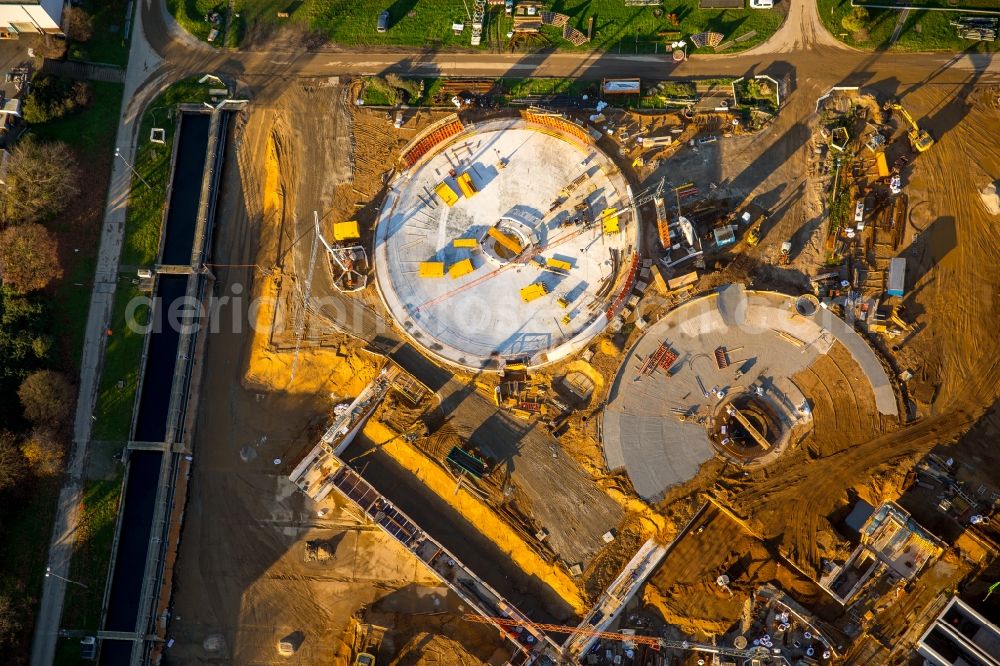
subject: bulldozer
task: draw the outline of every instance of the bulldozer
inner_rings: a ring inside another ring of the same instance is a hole
[[[907,136],[914,151],[920,153],[924,152],[933,146],[934,140],[927,130],[921,129],[913,118],[899,102],[887,102],[883,109],[887,111],[898,111],[908,123],[910,128],[907,132]]]
[[[749,247],[756,247],[759,243],[761,239],[761,222],[759,222],[747,230],[744,240]]]

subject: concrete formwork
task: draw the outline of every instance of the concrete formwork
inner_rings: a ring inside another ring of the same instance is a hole
[[[391,185],[375,230],[375,268],[379,292],[387,307],[412,340],[446,362],[473,369],[485,367],[491,358],[528,356],[537,364],[554,361],[582,347],[607,324],[606,310],[616,294],[614,286],[637,243],[635,211],[630,208],[630,187],[608,157],[594,146],[514,117],[467,127],[464,132],[444,142]],[[487,231],[497,223],[525,248],[518,258],[503,260]],[[599,217],[606,208],[623,209],[620,233],[605,234]],[[527,303],[521,296],[521,288],[542,282],[548,293]],[[444,262],[443,277],[419,277],[423,262]],[[459,197],[451,206],[435,192],[442,182]],[[447,268],[470,258],[474,270],[450,275]],[[476,193],[463,192],[457,180],[469,173]],[[545,265],[546,260],[569,263],[569,270],[553,270]],[[578,214],[597,222],[590,225],[571,224]],[[478,239],[477,247],[468,247],[467,239]]]

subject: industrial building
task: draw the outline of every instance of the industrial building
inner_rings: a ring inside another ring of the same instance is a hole
[[[61,22],[64,3],[63,0],[19,0],[15,2],[9,2],[5,0],[0,3],[0,39],[15,39],[21,34],[33,34],[37,33],[52,34],[62,34]]]
[[[917,648],[917,653],[933,666],[987,666],[1000,663],[1000,628],[981,615],[966,603],[957,597],[953,597],[920,638]]]

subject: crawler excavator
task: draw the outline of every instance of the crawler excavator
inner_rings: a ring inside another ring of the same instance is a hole
[[[914,151],[921,153],[926,151],[933,146],[934,140],[927,130],[921,129],[913,118],[899,102],[887,102],[884,108],[887,111],[898,111],[909,124],[910,128],[907,132],[908,138]]]

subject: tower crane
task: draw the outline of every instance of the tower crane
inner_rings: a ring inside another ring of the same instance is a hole
[[[927,130],[921,129],[913,118],[905,108],[897,102],[889,102],[884,106],[885,110],[898,111],[908,123],[911,126],[907,133],[908,138],[914,150],[921,153],[926,151],[933,146],[934,140]]]
[[[713,645],[671,640],[656,637],[587,629],[571,626],[535,623],[531,623],[510,618],[490,617],[470,613],[463,615],[463,619],[470,622],[495,625],[508,629],[514,629],[519,627],[536,629],[541,631],[582,636],[634,643],[648,646],[657,651],[662,648],[694,651],[741,658],[757,658],[762,659],[771,656],[768,648],[759,646],[746,649],[727,648]],[[571,655],[571,657],[578,657],[581,655]]]
[[[580,235],[600,224],[604,219],[624,212],[631,207],[637,208],[661,196],[666,181],[664,176],[655,187],[647,188],[641,192],[632,196],[615,209],[609,209],[589,223],[557,236],[546,244],[534,247],[509,263],[499,267],[453,290],[444,293],[419,305],[416,309],[421,310],[431,307],[468,289],[483,283],[511,267],[526,264],[535,257]],[[547,218],[542,218],[543,225],[547,222]]]

